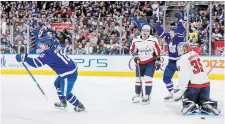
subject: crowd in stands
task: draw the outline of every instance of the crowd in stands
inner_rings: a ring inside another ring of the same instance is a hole
[[[30,53],[40,53],[39,44],[41,40],[52,39],[56,42],[60,43],[63,47],[67,48],[67,53],[72,54],[108,54],[112,55],[117,54],[129,54],[129,49],[133,38],[140,34],[140,24],[143,23],[153,24],[158,20],[162,21],[163,13],[162,9],[166,2],[160,2],[152,1],[154,2],[128,1],[116,1],[112,2],[108,1],[91,2],[87,1],[70,1],[56,2],[52,1],[47,2],[43,1],[34,2],[24,1],[1,2],[0,14],[1,16],[1,23],[6,21],[6,25],[13,26],[13,34],[8,30],[5,32],[13,37],[12,42],[20,53],[28,51]],[[209,36],[209,12],[208,5],[205,9],[193,5],[190,14],[190,35],[189,41],[201,45],[207,43]],[[224,9],[224,5],[214,5],[213,18],[214,22],[212,36],[215,39],[220,39],[224,34],[224,21],[220,17]],[[1,52],[7,52],[7,47],[1,45]],[[153,27],[151,32],[153,35],[155,31]]]
[[[203,48],[203,52],[208,52],[209,48],[210,22],[210,12],[209,5],[192,5],[190,9],[189,19],[190,23],[189,30],[189,36],[188,41],[194,45],[196,45]],[[219,40],[224,40],[224,4],[222,4],[214,3],[213,7],[212,16],[212,35],[211,33],[212,38],[212,42],[211,46],[213,50],[214,47],[214,42],[216,42]]]

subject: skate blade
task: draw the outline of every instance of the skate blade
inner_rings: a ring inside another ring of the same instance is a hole
[[[63,107],[56,107],[55,105],[55,108],[60,110],[67,111],[67,108]]]
[[[150,101],[146,102],[141,102],[142,105],[149,105],[150,103]]]
[[[164,99],[164,102],[169,103],[173,103],[176,102],[172,99]]]
[[[132,103],[136,104],[140,103],[140,101],[132,101]]]

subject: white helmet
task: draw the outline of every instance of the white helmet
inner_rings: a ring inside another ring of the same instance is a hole
[[[142,30],[150,30],[152,28],[148,25],[144,25],[142,28]]]
[[[149,25],[145,25],[142,27],[141,34],[142,39],[144,39],[144,40],[148,38],[150,35],[150,29],[151,29]]]

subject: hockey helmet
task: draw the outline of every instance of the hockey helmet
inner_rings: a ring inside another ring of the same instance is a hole
[[[56,44],[55,43],[52,39],[45,39],[47,40],[42,40],[41,43],[48,45],[50,47]]]
[[[177,49],[178,47],[178,54],[181,55],[182,55],[190,51],[190,49],[191,51],[190,46],[188,42],[181,42],[180,44],[179,42]]]
[[[143,25],[141,30],[150,30],[152,28],[148,25]]]
[[[171,26],[170,31],[174,31],[176,34],[176,27],[172,27]]]

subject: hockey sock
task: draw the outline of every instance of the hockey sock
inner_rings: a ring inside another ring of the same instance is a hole
[[[135,87],[135,92],[136,94],[140,94],[141,90],[141,82],[136,82]]]
[[[76,96],[71,93],[68,95],[67,94],[66,100],[70,102],[72,105],[77,106],[78,106],[79,102],[80,103]]]
[[[171,83],[167,83],[166,86],[169,92],[170,92],[174,89],[173,82],[169,82]]]
[[[63,96],[60,88],[56,88],[58,96],[60,100],[61,101],[65,101],[65,96]]]
[[[152,90],[152,81],[146,81],[145,84],[145,93],[146,95],[150,95]]]
[[[172,83],[171,78],[167,77],[164,77],[163,80],[166,85],[167,90],[170,92],[174,89],[173,82]]]

